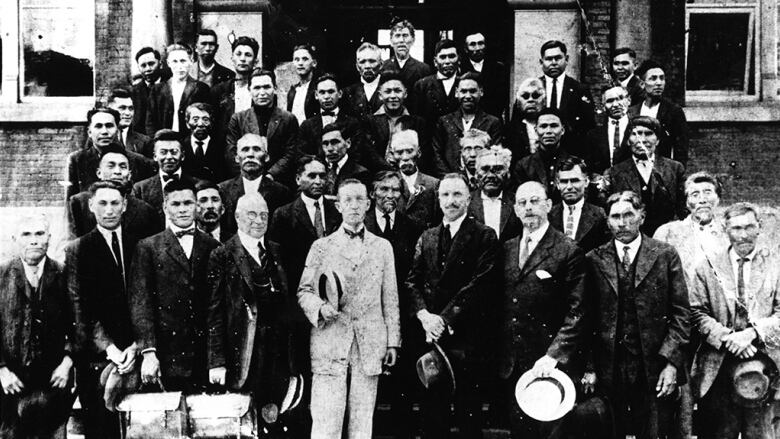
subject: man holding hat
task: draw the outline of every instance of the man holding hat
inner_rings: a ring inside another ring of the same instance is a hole
[[[728,207],[724,214],[725,228],[731,246],[714,254],[709,254],[697,267],[692,282],[691,303],[693,323],[701,335],[702,342],[696,353],[691,377],[694,396],[699,398],[699,409],[708,422],[702,424],[699,438],[736,438],[739,434],[743,439],[774,438],[772,404],[776,394],[772,379],[777,377],[777,364],[780,354],[778,343],[780,332],[780,273],[778,261],[766,248],[758,248],[756,244],[760,233],[760,218],[756,207],[746,203],[737,203]],[[756,371],[752,376],[744,371]]]

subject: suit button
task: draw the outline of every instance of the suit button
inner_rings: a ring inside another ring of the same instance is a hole
[[[512,301],[513,303],[517,303],[518,301],[518,299],[517,298],[513,298]]]
[[[517,322],[517,318],[515,317],[513,317],[512,320],[512,322]]]

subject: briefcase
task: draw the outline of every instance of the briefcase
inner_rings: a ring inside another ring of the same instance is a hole
[[[203,438],[214,439],[231,438],[235,439],[250,438],[256,438],[258,434],[256,412],[252,398],[247,394],[227,393],[225,394],[203,394],[186,396],[186,403],[189,416],[189,431],[192,438]]]
[[[120,414],[123,439],[147,439],[151,438],[168,439],[180,439],[188,438],[187,431],[187,420],[186,405],[181,392],[160,392],[156,393],[140,393],[127,395],[117,406],[117,410]]]

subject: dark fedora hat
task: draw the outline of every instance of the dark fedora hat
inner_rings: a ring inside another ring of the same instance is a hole
[[[746,407],[756,407],[766,402],[773,394],[772,388],[778,377],[778,366],[764,353],[759,351],[756,355],[749,359],[739,361],[735,363],[731,372],[734,400],[739,404]]]
[[[416,363],[416,368],[418,377],[427,390],[433,386],[446,386],[451,387],[451,391],[454,393],[456,388],[456,384],[454,372],[451,364],[447,356],[441,347],[437,342],[433,342],[433,348],[418,359]]]

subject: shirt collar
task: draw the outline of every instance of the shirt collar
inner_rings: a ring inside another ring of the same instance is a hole
[[[33,267],[35,267],[35,275],[39,281],[43,274],[43,268],[45,265],[48,256],[44,256],[38,264],[33,266],[28,264],[22,259],[20,258],[24,268],[25,272],[31,275],[33,272]]]
[[[173,174],[180,178],[181,178],[182,172],[182,170],[181,165]],[[168,175],[166,173],[161,170],[158,172],[161,179],[162,179],[164,175]]]
[[[494,198],[489,197],[489,196],[482,191],[480,191],[480,196],[482,200],[492,201],[496,201],[500,202],[501,201],[503,196],[503,192],[501,192]]]
[[[200,140],[196,138],[193,136],[191,136],[191,144],[193,147],[197,144],[195,143],[199,141],[203,142],[203,146],[206,147],[207,147],[210,141],[211,137],[209,136],[206,138],[202,140]]]
[[[200,72],[204,74],[208,74],[212,72],[216,66],[216,62],[215,62],[209,67],[204,69],[201,63],[199,62],[198,61],[197,65]]]
[[[464,213],[463,215],[456,219],[452,221],[447,221],[445,218],[442,222],[445,226],[449,225],[451,236],[454,237],[454,236],[460,228],[467,215]]]
[[[622,81],[620,81],[621,86],[625,88],[629,87],[628,86],[628,84],[634,76],[634,74],[632,74],[624,80]]]
[[[374,115],[388,115],[383,104],[375,113],[374,111]],[[402,112],[402,116],[406,116],[410,114],[408,110],[405,105]]]
[[[378,83],[381,75],[377,75],[377,76],[374,80],[374,81],[369,82],[364,80],[362,76],[360,78],[361,83],[364,85],[371,86],[369,87],[374,87],[378,86]]]
[[[558,83],[558,84],[562,84],[565,77],[565,73],[560,74],[557,78],[553,78],[545,74],[544,76],[546,80],[545,82],[550,81],[554,81]],[[560,94],[561,92],[559,89],[558,93]]]
[[[117,233],[119,239],[121,240],[121,225],[117,227],[117,228],[113,230],[109,230],[99,225],[96,226],[100,234],[109,241],[111,240],[112,235],[113,231]]]
[[[629,248],[629,253],[635,255],[636,255],[638,251],[641,244],[642,237],[641,232],[634,240],[627,244],[617,240],[613,240],[619,258],[622,258],[623,252],[623,248],[628,245]],[[635,257],[631,259],[633,260]]]
[[[653,165],[654,163],[654,154],[646,159],[639,159],[635,156],[632,155],[632,158],[637,165],[641,162],[650,163],[648,164]]]
[[[444,75],[437,71],[437,74],[436,72],[437,79],[445,81],[452,80],[453,80],[456,78],[457,74],[455,74],[452,76],[448,78],[444,76]]]
[[[730,261],[733,265],[737,265],[738,263],[738,259],[742,258],[735,251],[731,245],[728,252]],[[750,262],[752,262],[756,256],[757,250],[755,247],[752,252],[745,256],[749,261]]]
[[[340,170],[343,169],[343,168],[349,157],[349,155],[348,153],[343,156],[336,164],[339,167],[336,169]]]
[[[240,241],[245,248],[249,251],[256,251],[258,248],[258,244],[262,243],[264,249],[266,246],[264,242],[263,243],[264,236],[258,239],[251,236],[245,233],[239,229],[237,232]]]
[[[380,210],[376,208],[375,209],[375,213],[377,218],[384,218],[385,213]],[[391,226],[395,221],[396,210],[394,210],[388,214],[390,218],[391,222]]]
[[[315,199],[311,198],[307,196],[303,193],[301,193],[301,198],[305,205],[306,206],[310,208],[314,208],[314,203],[318,201],[322,209],[323,206],[323,198],[321,195],[319,198]]]
[[[545,223],[538,228],[538,229],[534,231],[529,233],[527,229],[524,229],[523,236],[523,241],[527,240],[530,236],[531,241],[538,244],[541,240],[544,235],[547,231],[549,227],[549,222],[545,220]]]
[[[186,228],[182,228],[177,226],[171,221],[167,221],[168,225],[170,229],[174,234],[178,232],[193,229],[195,229],[195,224],[193,221],[193,224]]]
[[[584,205],[585,200],[583,196],[580,200],[573,204],[574,208],[574,212],[581,212]],[[569,205],[564,202],[562,203],[564,212],[568,212],[569,210],[570,205]]]

